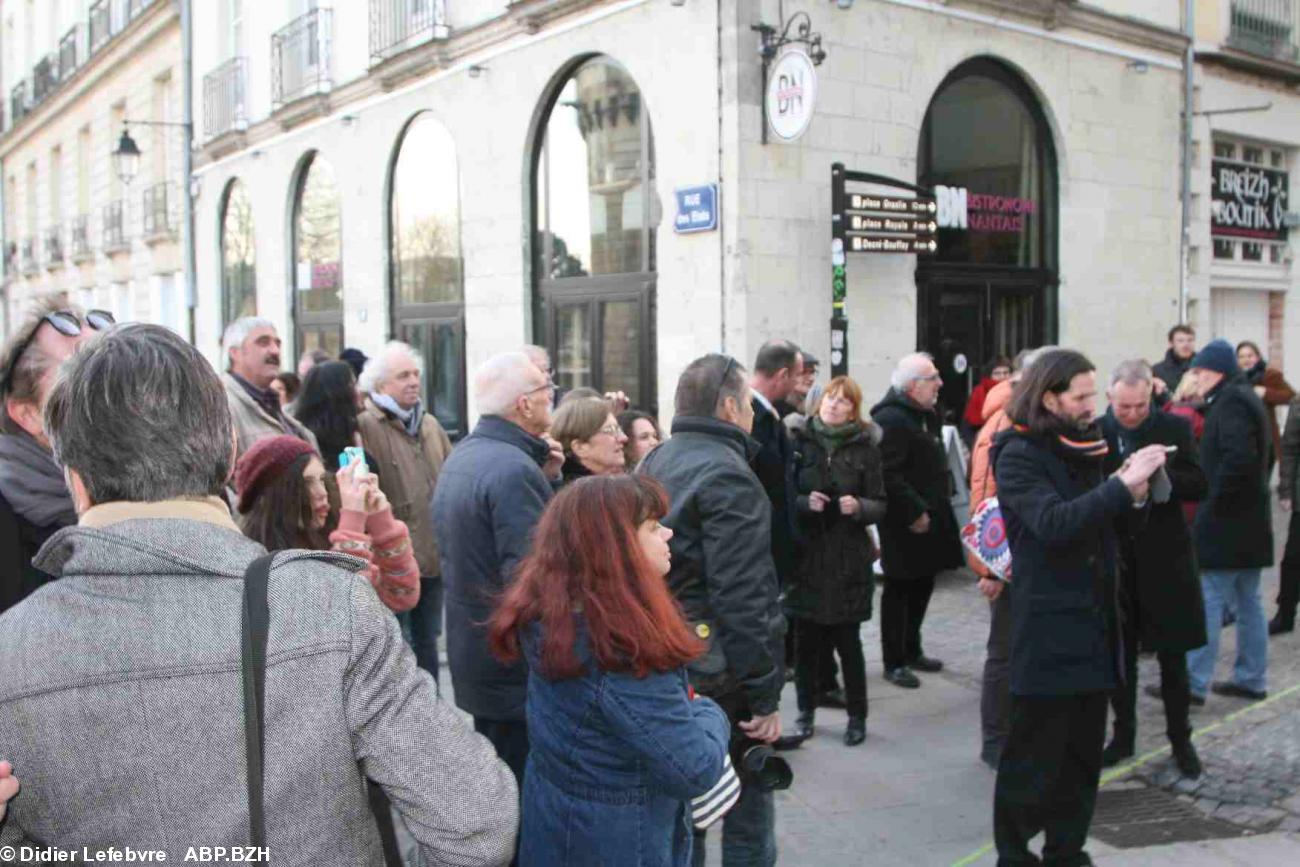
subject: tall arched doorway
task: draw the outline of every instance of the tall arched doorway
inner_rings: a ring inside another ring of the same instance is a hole
[[[654,150],[651,129],[638,86],[621,66],[608,57],[596,56],[578,64],[551,94],[534,146],[533,174],[534,306],[538,337],[550,350],[555,380],[562,388],[591,387],[601,391],[624,390],[634,407],[655,411],[655,231],[653,216]]]
[[[295,350],[298,355],[318,347],[336,358],[343,348],[343,286],[341,264],[340,198],[333,168],[314,151],[305,158],[295,180],[292,215],[292,272],[290,279],[295,336]]]
[[[1050,129],[1038,100],[1021,77],[1000,61],[980,57],[955,68],[941,84],[931,102],[923,124],[918,161],[918,184],[936,189],[941,204],[937,254],[918,261],[918,347],[933,353],[945,379],[941,400],[947,414],[958,416],[985,363],[998,356],[1013,356],[1022,349],[1055,342],[1057,330],[1057,167]]]
[[[454,142],[445,127],[428,112],[419,113],[408,123],[398,141],[390,173],[388,221],[390,244],[390,291],[393,335],[416,349],[424,359],[424,404],[453,438],[467,434],[465,391],[463,262],[461,248],[457,157]]]

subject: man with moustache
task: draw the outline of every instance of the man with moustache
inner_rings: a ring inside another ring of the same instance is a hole
[[[281,343],[273,323],[261,317],[244,317],[233,322],[226,328],[223,338],[223,351],[228,365],[226,373],[221,377],[227,396],[238,442],[238,454],[242,455],[254,442],[267,436],[292,435],[307,442],[315,449],[319,449],[315,437],[305,426],[283,411],[277,395],[271,387],[272,381],[280,371]]]
[[[1011,601],[1011,728],[1000,758],[994,801],[994,833],[1000,864],[1092,864],[1084,848],[1093,813],[1102,764],[1108,694],[1120,680],[1116,585],[1119,562],[1115,525],[1123,516],[1143,517],[1133,509],[1149,500],[1149,478],[1166,463],[1164,447],[1156,444],[1135,451],[1118,472],[1106,478],[1104,460],[1109,449],[1094,419],[1096,404],[1095,368],[1080,352],[1055,349],[1038,358],[1025,375],[1007,410],[1014,427],[996,438],[992,461],[1013,564],[1015,591]],[[1028,849],[1029,841],[1040,831],[1046,832],[1042,860]]]

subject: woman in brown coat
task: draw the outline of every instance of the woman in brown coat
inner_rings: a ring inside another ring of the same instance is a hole
[[[1286,381],[1281,371],[1276,368],[1268,366],[1257,345],[1251,341],[1241,341],[1236,348],[1238,364],[1248,381],[1267,408],[1272,444],[1272,452],[1269,462],[1270,471],[1280,452],[1281,437],[1277,414],[1277,406],[1287,406],[1297,393]]]

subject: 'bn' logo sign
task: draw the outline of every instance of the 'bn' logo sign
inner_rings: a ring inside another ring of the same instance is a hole
[[[814,65],[806,53],[793,49],[781,55],[774,64],[769,77],[765,99],[765,109],[772,131],[781,139],[791,141],[801,136],[809,125],[815,108],[817,80]]]

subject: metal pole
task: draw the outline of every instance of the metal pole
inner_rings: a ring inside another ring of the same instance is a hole
[[[179,5],[182,49],[183,128],[184,136],[182,157],[183,193],[183,209],[182,241],[184,260],[184,273],[188,322],[188,336],[191,343],[197,345],[196,309],[197,305],[195,222],[193,163],[194,128],[192,59],[192,17],[191,0],[177,0]]]
[[[1192,146],[1193,136],[1195,39],[1194,18],[1195,0],[1185,0],[1185,31],[1187,38],[1184,62],[1184,95],[1181,193],[1182,202],[1179,268],[1179,298],[1178,319],[1179,323],[1186,323],[1188,318],[1190,257]]]

